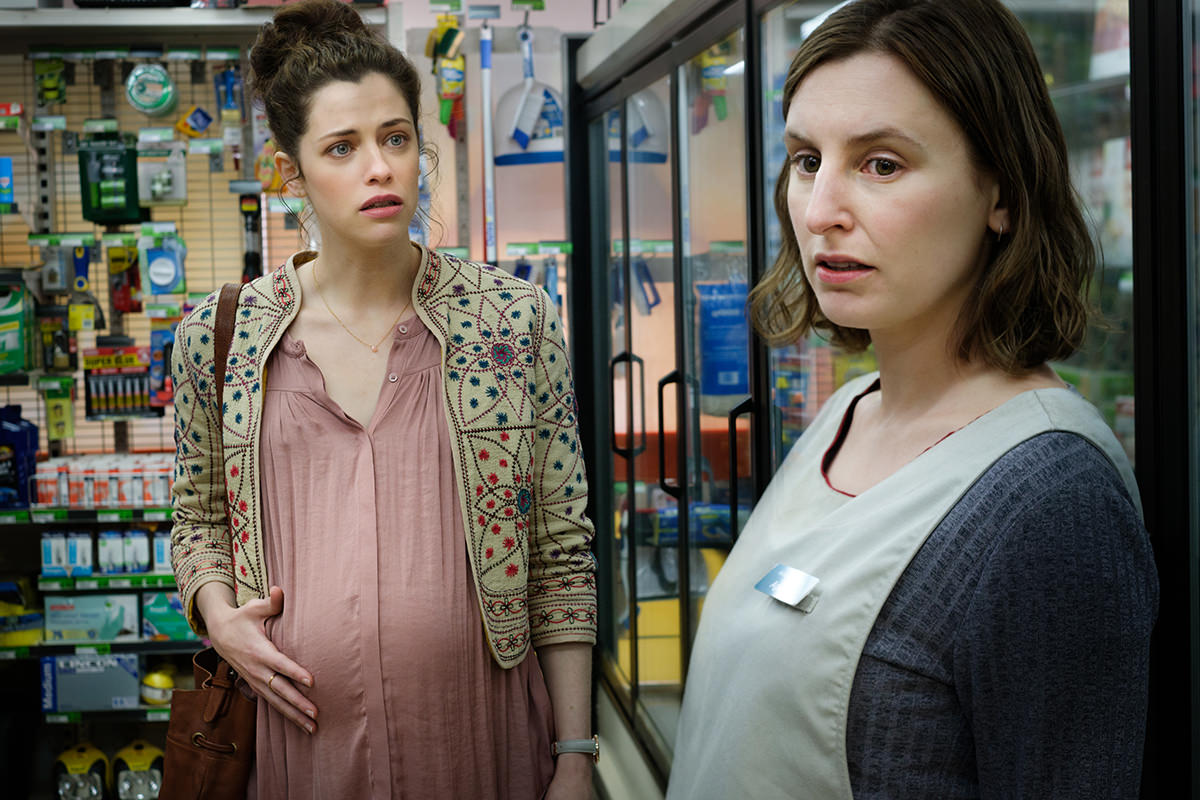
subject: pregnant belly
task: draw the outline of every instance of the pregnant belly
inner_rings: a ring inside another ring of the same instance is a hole
[[[457,598],[448,597],[439,592],[430,592],[425,596],[414,596],[382,587],[382,609],[374,603],[368,608],[360,592],[295,594],[286,598],[284,612],[268,621],[267,634],[280,651],[313,673],[319,685],[323,676],[344,676],[360,663],[375,661],[388,673],[418,668],[418,664],[450,664],[471,651],[488,651],[473,590],[470,586]]]

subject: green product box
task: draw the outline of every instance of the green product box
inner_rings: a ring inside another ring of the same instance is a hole
[[[80,142],[78,155],[83,218],[103,225],[136,223],[149,218],[139,204],[136,148],[119,139],[89,139]]]
[[[175,591],[148,591],[142,593],[142,628],[143,638],[150,640],[197,640],[197,636],[190,627],[184,613],[179,593]]]
[[[61,595],[46,595],[44,609],[46,642],[107,642],[139,640],[140,636],[138,595],[132,593]]]
[[[7,287],[0,287],[0,374],[22,372],[32,368],[30,349],[33,339],[31,333],[32,327],[33,301],[25,287]]]

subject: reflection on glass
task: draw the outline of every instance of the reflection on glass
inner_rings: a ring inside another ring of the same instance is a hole
[[[619,357],[626,352],[624,309],[624,233],[622,207],[623,185],[621,170],[620,129],[620,111],[615,110],[593,123],[592,137],[602,136],[605,142],[602,152],[607,154],[600,174],[605,184],[604,201],[607,222],[604,231],[607,246],[596,250],[606,254],[608,351],[613,358],[611,396],[614,420],[625,421],[627,401],[624,363]],[[631,598],[626,589],[625,577],[629,568],[629,552],[623,532],[622,518],[627,514],[628,477],[631,466],[619,443],[612,459],[612,474],[608,476],[612,486],[612,514],[611,527],[614,537],[610,588],[613,630],[609,639],[617,650],[610,655],[624,689],[630,685],[632,673],[628,662]],[[615,442],[629,435],[621,421],[614,426]]]
[[[629,229],[629,258],[625,281],[630,298],[628,326],[631,345],[634,452],[634,493],[624,533],[634,545],[636,565],[637,623],[637,666],[638,696],[652,733],[664,742],[674,737],[681,678],[681,654],[678,635],[677,571],[670,549],[659,546],[658,539],[677,514],[677,501],[660,487],[660,481],[678,482],[675,460],[677,417],[674,386],[664,386],[661,416],[658,404],[658,384],[675,372],[677,326],[675,303],[670,110],[670,77],[666,77],[626,100],[626,176]],[[667,716],[663,709],[675,709]]]
[[[1054,365],[1059,374],[1099,408],[1133,462],[1135,456],[1132,309],[1133,273],[1131,167],[1129,81],[1129,5],[1121,0],[1095,0],[1091,7],[1081,6],[1014,9],[1033,41],[1068,143],[1073,180],[1092,224],[1101,257],[1092,284],[1091,304],[1101,312],[1089,329],[1083,349],[1064,363]]]
[[[680,117],[689,123],[679,134],[683,272],[684,344],[688,405],[686,424],[688,547],[690,627],[686,637],[690,645],[703,608],[703,597],[733,544],[733,527],[731,523],[732,481],[738,481],[739,522],[746,521],[752,497],[748,416],[737,419],[735,443],[729,437],[728,415],[749,396],[749,325],[746,314],[749,269],[746,246],[746,182],[744,38],[740,30],[709,47],[682,67],[679,89]],[[736,451],[737,463],[731,471],[731,456]],[[670,541],[678,557],[677,536]]]
[[[788,347],[773,348],[770,353],[772,463],[778,466],[828,398],[843,383],[877,368],[873,353],[849,354],[835,348],[814,333]],[[784,143],[783,92],[789,65],[804,37],[804,26],[819,9],[798,2],[773,9],[762,17],[762,82],[764,118],[762,128],[764,160],[763,188],[766,213],[766,265],[773,265],[780,250],[783,228],[775,206],[775,187],[788,158]]]

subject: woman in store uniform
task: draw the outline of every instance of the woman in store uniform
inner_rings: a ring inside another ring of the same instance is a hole
[[[280,9],[260,33],[251,53],[252,85],[264,106],[277,150],[276,165],[290,194],[303,198],[319,227],[320,249],[300,252],[241,292],[221,415],[214,414],[213,353],[214,294],[179,325],[175,362],[177,437],[173,562],[191,622],[241,674],[259,698],[256,772],[251,784],[258,797],[587,798],[591,787],[590,649],[595,637],[596,586],[574,395],[561,326],[545,292],[497,270],[439,254],[409,240],[409,226],[417,207],[421,146],[418,72],[402,54],[367,29],[356,12],[336,0],[303,0]]]
[[[1157,577],[1130,464],[1100,415],[1046,364],[1074,353],[1085,336],[1087,286],[1096,261],[1092,242],[1070,181],[1064,138],[1030,42],[1015,17],[995,0],[859,0],[834,13],[798,48],[783,93],[788,157],[777,182],[776,205],[785,232],[780,256],[751,297],[756,324],[774,344],[789,343],[814,330],[855,352],[873,344],[880,371],[851,382],[832,397],[779,469],[708,595],[692,656],[668,797],[677,800],[713,798],[1137,798],[1146,718],[1149,639],[1158,601]]]

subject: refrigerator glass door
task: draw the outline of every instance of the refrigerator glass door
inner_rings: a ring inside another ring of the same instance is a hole
[[[675,290],[671,107],[672,81],[669,75],[632,95],[625,102],[626,195],[629,244],[625,285],[629,296],[626,321],[630,345],[630,385],[633,394],[632,415],[627,426],[619,408],[617,430],[632,429],[633,489],[622,524],[621,538],[632,546],[635,563],[630,578],[636,589],[636,655],[626,664],[636,663],[637,693],[650,736],[669,747],[674,737],[682,686],[682,654],[679,633],[678,571],[674,546],[663,546],[660,541],[678,515],[678,503],[671,490],[678,482],[676,460],[678,417],[675,388],[670,382],[676,373],[678,330]]]
[[[770,406],[772,461],[777,467],[831,394],[845,382],[877,368],[873,353],[851,354],[837,350],[816,335],[808,335],[787,346],[772,348],[770,354]],[[807,3],[792,3],[775,8],[763,15],[761,23],[762,57],[761,61],[764,120],[762,126],[764,206],[766,210],[766,263],[770,269],[778,259],[783,235],[791,233],[785,207],[782,221],[775,203],[776,184],[788,166],[784,142],[783,91],[789,65],[806,32],[805,26],[820,10]],[[786,265],[790,269],[798,269],[800,265]]]
[[[1099,409],[1122,444],[1131,462],[1135,460],[1134,421],[1133,262],[1130,121],[1129,42],[1129,4],[1122,0],[1094,0],[1089,3],[1013,4],[1013,9],[1030,35],[1066,138],[1073,182],[1080,196],[1098,248],[1097,269],[1092,278],[1090,300],[1099,313],[1092,316],[1083,347],[1071,358],[1053,365],[1059,375]]]
[[[603,638],[610,646],[610,661],[616,668],[616,684],[628,697],[632,673],[629,661],[630,624],[632,595],[628,590],[628,576],[632,567],[627,541],[622,534],[622,517],[628,513],[628,488],[632,464],[627,447],[631,437],[628,408],[631,399],[627,377],[629,363],[625,320],[626,316],[623,194],[624,190],[620,133],[621,111],[614,110],[591,123],[592,153],[601,152],[602,164],[592,166],[604,186],[600,196],[605,220],[598,230],[605,242],[594,250],[603,261],[600,268],[607,276],[605,298],[606,313],[597,314],[597,321],[604,319],[606,329],[599,334],[607,337],[609,406],[612,410],[610,438],[604,445],[611,448],[610,474],[594,478],[610,482],[612,505],[603,511],[612,515],[610,520],[596,520],[598,534],[612,530],[611,564],[605,573],[608,583],[600,589],[609,596],[612,630]],[[597,138],[604,144],[597,146]]]
[[[747,252],[744,33],[739,30],[720,40],[679,68],[679,151],[681,239],[683,275],[682,287],[684,374],[687,402],[685,426],[687,536],[674,558],[689,569],[688,647],[698,625],[704,596],[735,541],[730,507],[737,494],[738,522],[744,525],[753,497],[750,464],[749,417],[743,413],[749,396],[749,326],[745,310],[749,275]],[[667,544],[678,543],[683,528],[680,524]],[[733,440],[730,433],[731,414],[734,418]]]

